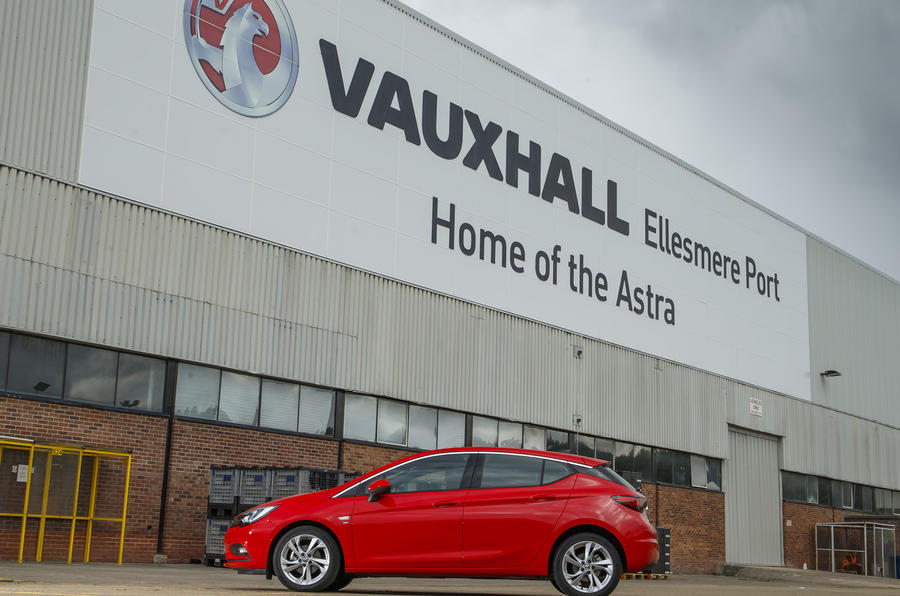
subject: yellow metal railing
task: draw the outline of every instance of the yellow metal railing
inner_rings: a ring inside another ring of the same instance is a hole
[[[29,520],[39,520],[35,560],[40,562],[43,556],[46,520],[70,520],[67,562],[72,562],[76,523],[82,521],[87,523],[85,536],[83,561],[89,563],[94,522],[111,522],[120,524],[117,563],[122,564],[131,464],[131,453],[120,451],[94,449],[68,445],[35,443],[26,439],[0,437],[0,462],[5,451],[27,451],[27,469],[25,483],[24,501],[21,512],[0,510],[0,517],[11,518],[21,518],[21,527],[19,537],[18,562],[23,562],[26,539],[26,527]],[[122,461],[125,467],[121,517],[97,517],[96,506],[100,462],[104,457]],[[53,457],[77,456],[71,515],[48,513],[48,502],[51,497]],[[89,506],[87,515],[78,515],[82,466],[86,457],[93,458],[91,477]],[[40,513],[28,513],[34,481],[42,483]],[[33,478],[36,454],[47,456],[43,477],[38,479]]]

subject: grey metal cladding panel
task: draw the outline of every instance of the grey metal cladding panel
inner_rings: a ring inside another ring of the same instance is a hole
[[[728,422],[744,428],[782,436],[782,466],[787,470],[896,489],[900,488],[900,467],[897,463],[900,452],[900,429],[881,424],[815,404],[727,381]],[[749,397],[759,398],[762,402],[762,417],[749,414]]]
[[[896,372],[900,350],[900,285],[812,238],[807,240],[811,379],[811,400],[829,407],[900,427],[900,390],[896,381]],[[842,373],[841,377],[825,378],[816,373],[834,368]]]
[[[93,4],[92,0],[4,0],[0,5],[0,88],[3,92],[0,98],[0,160],[74,181],[77,173],[83,118]]]

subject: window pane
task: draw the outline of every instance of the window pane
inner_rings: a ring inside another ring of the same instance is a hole
[[[165,379],[165,362],[160,359],[121,353],[119,355],[118,374],[116,386],[116,406],[127,407],[147,411],[162,411]]]
[[[894,491],[892,499],[893,503],[894,515],[900,515],[900,491]]]
[[[405,446],[407,438],[407,405],[403,403],[380,399],[378,405],[377,441],[379,442]]]
[[[606,461],[611,465],[614,459],[614,442],[609,439],[601,439],[597,438],[595,442],[595,458]]]
[[[498,444],[500,447],[515,448],[521,448],[523,443],[522,430],[522,424],[504,421],[500,421],[499,426],[499,435]]]
[[[852,508],[853,504],[853,488],[850,482],[840,482],[841,493],[842,497],[841,506],[847,508]]]
[[[881,515],[889,515],[892,513],[891,508],[891,493],[887,490],[876,488],[874,491],[874,512]]]
[[[409,405],[409,436],[408,443],[409,447],[421,449],[435,449],[437,442],[437,419],[438,413],[437,409],[419,406]]]
[[[564,431],[553,430],[547,429],[547,451],[565,452],[569,452],[570,447],[569,442],[569,434]]]
[[[818,481],[817,477],[813,476],[807,476],[807,493],[806,498],[807,502],[813,503],[817,503],[818,499]]]
[[[9,369],[7,383],[8,391],[16,393],[61,397],[63,388],[63,374],[66,346],[63,342],[12,334],[10,340]]]
[[[674,476],[673,483],[677,486],[690,486],[690,457],[688,453],[674,452],[673,455],[673,460]]]
[[[595,438],[582,435],[576,435],[575,440],[575,453],[579,455],[590,457],[594,457],[595,447]]]
[[[334,436],[334,419],[335,391],[307,386],[302,386],[300,390],[300,411],[298,425],[298,430],[305,433],[329,436]],[[374,410],[371,420],[374,426]],[[374,440],[374,431],[371,439],[366,440]],[[345,412],[345,425],[347,417]]]
[[[498,436],[498,424],[497,420],[477,416],[473,416],[472,421],[472,446],[487,446],[496,447]]]
[[[218,420],[250,425],[256,425],[258,420],[260,381],[258,377],[222,371]]]
[[[405,465],[388,472],[384,476],[391,484],[391,493],[425,492],[430,491],[456,490],[460,488],[462,479],[469,456],[465,454],[450,454],[432,457],[428,457]]]
[[[706,461],[704,456],[692,455],[690,456],[691,464],[691,486],[707,488]]]
[[[176,391],[175,414],[197,418],[216,419],[218,403],[220,370],[216,369],[180,363],[178,369]]]
[[[5,332],[0,332],[0,391],[6,388],[7,371],[9,356],[9,338],[10,334]]]
[[[375,442],[377,400],[373,397],[364,395],[346,394],[345,399],[344,424],[344,434],[346,438]],[[301,408],[301,422],[303,413]]]
[[[818,489],[818,498],[817,502],[822,505],[832,505],[831,490],[831,481],[823,478],[817,479]]]
[[[720,459],[707,458],[707,472],[708,488],[712,490],[722,490],[721,461]]]
[[[528,426],[524,426],[524,434],[523,447],[527,449],[540,450],[546,450],[546,434],[543,428]]]
[[[486,454],[484,456],[481,480],[481,488],[496,488],[537,486],[541,484],[543,460],[539,458],[497,454]]]
[[[300,386],[296,384],[265,379],[262,382],[260,421],[260,426],[290,431],[296,431],[299,411],[299,402]]]
[[[854,508],[861,511],[870,512],[873,510],[872,488],[867,486],[859,485],[855,485]]]
[[[571,467],[561,462],[548,460],[544,460],[544,467],[543,471],[542,484],[550,484],[558,481],[571,475],[573,471]]]
[[[667,450],[657,449],[655,452],[655,478],[658,483],[672,484],[674,479],[673,470],[673,463],[672,452]]]
[[[113,351],[74,344],[70,344],[68,348],[64,398],[108,405],[114,405],[116,383],[117,353]]]
[[[465,415],[460,413],[442,410],[440,409],[438,419],[438,448],[460,447],[465,445]]]
[[[805,476],[799,474],[788,472],[782,472],[783,496],[783,500],[806,501],[806,495]]]
[[[652,455],[651,448],[646,446],[635,445],[634,450],[634,472],[638,474],[643,482],[649,482],[652,478]]]
[[[613,466],[614,470],[619,473],[632,471],[634,467],[634,446],[633,444],[616,441],[615,444],[615,460]]]

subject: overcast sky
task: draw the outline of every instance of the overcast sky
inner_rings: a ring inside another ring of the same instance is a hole
[[[637,0],[402,0],[408,5],[496,55],[888,275],[900,281],[900,0]]]

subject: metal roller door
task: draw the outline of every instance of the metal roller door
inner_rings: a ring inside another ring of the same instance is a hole
[[[783,555],[781,524],[782,516],[779,465],[779,438],[729,429],[730,458],[724,464],[724,486],[726,493],[726,562],[762,565],[783,565]]]

